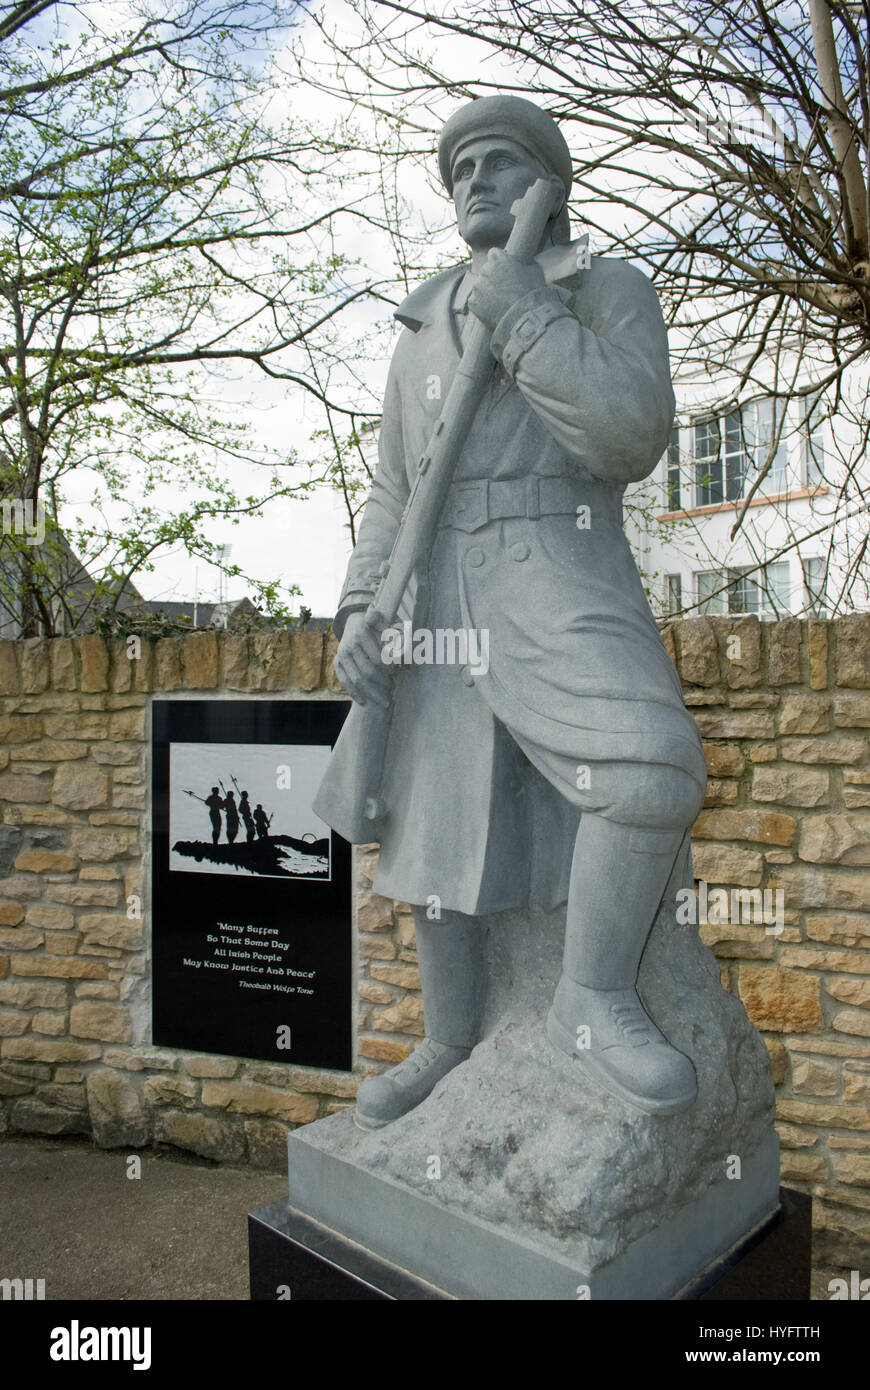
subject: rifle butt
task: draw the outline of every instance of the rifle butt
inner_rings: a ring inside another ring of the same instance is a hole
[[[312,804],[313,811],[347,841],[358,844],[375,841],[387,813],[381,793],[387,745],[392,719],[392,705],[386,710],[372,704],[363,706],[354,702],[333,750],[328,767]]]

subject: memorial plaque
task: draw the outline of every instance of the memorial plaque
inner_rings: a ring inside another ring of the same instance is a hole
[[[153,1042],[200,1051],[348,1070],[352,1064],[352,927],[350,845],[315,815],[310,805],[349,707],[345,701],[237,701],[215,700],[153,702]]]

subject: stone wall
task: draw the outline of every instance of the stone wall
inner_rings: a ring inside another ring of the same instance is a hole
[[[220,698],[340,698],[330,664],[335,639],[315,632],[245,637],[204,632],[142,644],[87,638],[0,642],[0,1130],[89,1135],[106,1148],[169,1144],[209,1158],[281,1168],[286,1130],[350,1103],[360,1077],[406,1057],[424,1030],[410,910],[371,892],[376,847],[358,851],[359,1059],[354,1075],[150,1047],[148,891],[148,698],[188,692]],[[870,617],[858,614],[833,622],[692,619],[664,634],[704,740],[710,775],[708,802],[694,829],[694,870],[712,895],[717,887],[782,893],[782,927],[734,920],[701,924],[702,935],[720,959],[724,985],[739,995],[767,1042],[777,1083],[785,1181],[814,1194],[823,1242],[870,1240]]]

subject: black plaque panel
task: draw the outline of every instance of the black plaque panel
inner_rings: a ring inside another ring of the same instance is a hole
[[[311,799],[350,705],[344,701],[232,700],[155,701],[153,705],[153,1036],[155,1043],[199,1051],[349,1070],[352,1064],[351,849],[311,813]]]

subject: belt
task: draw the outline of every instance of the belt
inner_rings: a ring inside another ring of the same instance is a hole
[[[522,517],[535,520],[543,516],[575,513],[585,494],[582,482],[568,478],[534,475],[514,480],[470,479],[452,484],[441,517],[440,525],[472,533],[492,520]],[[600,494],[591,500],[595,511],[601,500]]]

